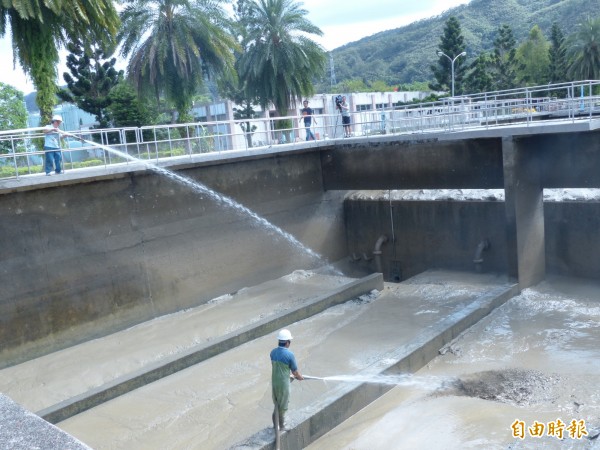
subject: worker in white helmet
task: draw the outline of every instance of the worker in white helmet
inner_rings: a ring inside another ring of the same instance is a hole
[[[289,330],[283,329],[278,332],[277,338],[279,342],[278,347],[272,350],[270,354],[270,358],[272,363],[272,396],[275,406],[275,410],[272,417],[275,429],[279,423],[279,430],[285,430],[285,422],[284,418],[285,414],[288,409],[290,390],[291,375],[298,380],[304,379],[298,369],[297,363],[294,354],[289,349],[293,338]],[[278,412],[278,417],[275,416]]]
[[[62,122],[62,117],[59,115],[54,115],[51,120],[51,124],[45,127],[44,132],[45,136],[44,141],[45,163],[45,172],[47,176],[50,176],[53,169],[54,169],[56,174],[62,174],[62,169],[61,164],[62,160],[61,149],[61,140],[63,132],[59,128]]]

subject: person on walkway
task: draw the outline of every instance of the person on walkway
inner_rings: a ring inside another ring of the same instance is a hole
[[[45,137],[44,140],[45,162],[45,172],[47,176],[50,176],[53,169],[54,168],[56,174],[61,174],[62,172],[61,162],[62,158],[61,153],[61,146],[60,144],[63,132],[59,128],[62,122],[62,117],[59,115],[54,115],[51,120],[51,124],[46,126],[44,130]]]
[[[313,119],[316,126],[317,124],[316,118],[313,118],[313,110],[307,105],[309,104],[308,100],[304,100],[303,104],[304,108],[301,110],[301,114],[304,121],[304,125],[306,130],[306,141],[312,140],[316,140],[316,139],[311,129],[312,121]]]
[[[298,369],[297,363],[294,354],[289,349],[293,338],[290,331],[286,329],[281,329],[277,336],[279,346],[271,351],[270,356],[272,367],[272,396],[275,407],[272,418],[274,427],[277,428],[277,420],[279,425],[279,430],[285,430],[285,414],[288,409],[290,391],[291,375],[298,380],[304,379]]]
[[[346,98],[344,95],[340,104],[341,113],[342,117],[342,123],[344,130],[344,137],[350,137],[352,132],[351,130],[350,117],[350,111],[348,103],[346,102]]]

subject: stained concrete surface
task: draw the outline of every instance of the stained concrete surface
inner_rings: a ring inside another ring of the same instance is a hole
[[[252,445],[248,438],[262,433],[267,440],[273,439],[270,417],[272,410],[269,381],[270,375],[269,352],[276,344],[273,334],[255,340],[59,423],[59,427],[96,449],[220,449]],[[303,373],[316,376],[357,373],[389,364],[386,358],[404,343],[412,339],[428,327],[465,308],[481,294],[506,283],[504,277],[436,271],[423,278],[418,277],[398,285],[386,285],[385,289],[329,309],[322,313],[289,326],[295,337],[292,346]],[[335,387],[318,381],[306,381],[293,384],[289,422],[292,427],[314,413],[320,404],[339,392]],[[270,296],[274,291],[264,289],[263,295]]]
[[[475,325],[445,348],[442,354],[417,373],[411,385],[400,385],[309,446],[306,450],[345,449],[362,450],[395,449],[399,450],[440,449],[600,449],[600,344],[600,283],[593,281],[549,276],[546,281],[522,292]],[[574,432],[581,434],[581,439],[569,436],[565,427],[563,439],[548,434],[548,423],[557,423],[557,418],[568,426],[575,420]],[[524,439],[513,437],[512,425],[517,419],[525,424]],[[536,421],[546,426],[540,437],[533,437],[528,431]],[[587,436],[582,433],[582,423],[587,431]]]

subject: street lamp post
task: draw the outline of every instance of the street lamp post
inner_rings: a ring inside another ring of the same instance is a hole
[[[451,93],[452,97],[454,97],[455,89],[455,80],[454,67],[455,60],[462,56],[466,56],[467,53],[465,52],[464,51],[452,58],[441,51],[438,50],[437,53],[438,56],[444,56],[450,60],[451,64],[451,82],[452,80]]]

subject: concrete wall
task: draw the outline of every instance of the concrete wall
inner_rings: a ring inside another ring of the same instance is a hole
[[[496,201],[393,201],[391,205],[387,200],[358,200],[346,199],[345,208],[349,257],[356,256],[353,265],[369,270],[376,270],[376,259],[372,252],[377,240],[383,233],[390,238],[382,247],[382,262],[384,278],[389,281],[408,278],[429,268],[448,268],[473,271],[478,269],[473,261],[477,245],[483,239],[489,240],[490,247],[482,253],[483,261],[480,270],[507,274],[507,229],[505,223],[505,203]],[[600,279],[600,266],[596,263],[600,252],[600,202],[544,202],[545,267],[547,272],[561,275]]]
[[[502,143],[500,139],[462,139],[443,141],[433,138],[426,139],[413,136],[390,137],[371,142],[358,141],[339,144],[322,152],[323,171],[326,189],[442,189],[465,188],[491,189],[504,187],[503,174]]]
[[[546,270],[550,272],[570,276],[600,279],[600,266],[597,261],[600,254],[600,202],[544,202],[545,220],[545,238]]]
[[[511,140],[513,146],[520,154],[518,160],[524,164],[518,168],[519,176],[533,170],[538,178],[542,188],[600,188],[600,130],[567,133],[563,132],[540,134],[511,135],[508,129],[505,136],[487,137],[474,137],[465,132],[463,136],[447,135],[438,137],[413,135],[385,136],[373,141],[359,140],[349,140],[331,147],[322,153],[323,171],[326,189],[496,189],[506,188],[505,181],[507,173],[504,160],[505,142]]]
[[[52,177],[56,184],[0,195],[0,263],[2,278],[0,294],[0,367],[172,312],[201,304],[212,298],[283,275],[297,269],[324,265],[250,219],[180,184],[151,172],[141,171],[78,182],[61,182],[59,177]],[[342,192],[324,193],[321,182],[320,156],[314,152],[282,156],[274,156],[186,168],[177,171],[225,193],[291,234],[307,246],[333,261],[345,255],[342,209]]]
[[[381,248],[381,256],[384,279],[392,281],[403,280],[430,268],[444,268],[475,271],[476,267],[473,261],[478,244],[486,238],[491,245],[483,254],[484,260],[479,269],[484,271],[505,272],[507,267],[505,216],[505,202],[465,201],[391,201],[363,200],[346,199],[344,207],[349,254],[355,265],[375,270],[377,261],[373,251],[378,238],[384,233],[389,239]]]

